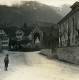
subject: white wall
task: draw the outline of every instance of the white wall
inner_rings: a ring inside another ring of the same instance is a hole
[[[3,35],[3,38],[7,37],[6,41],[5,39],[1,40],[1,47],[2,45],[3,49],[7,49],[9,46],[9,39],[7,35],[4,30],[0,30],[0,35]]]
[[[17,40],[17,41],[21,41],[24,34],[25,33],[21,30],[17,30],[16,32],[16,36]],[[22,33],[22,35],[17,35],[18,34],[19,34]]]

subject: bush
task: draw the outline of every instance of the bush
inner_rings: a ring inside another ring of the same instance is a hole
[[[25,49],[20,49],[20,51],[25,52],[31,52],[36,51],[40,51],[40,48],[23,48]]]

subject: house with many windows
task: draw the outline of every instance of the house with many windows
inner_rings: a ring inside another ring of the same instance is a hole
[[[9,38],[7,34],[4,29],[0,29],[0,33],[1,41],[2,49],[8,49],[9,42]]]
[[[78,46],[79,44],[79,2],[75,2],[70,8],[71,8],[71,10],[62,20],[58,22],[59,27],[60,25],[59,30],[59,47],[63,47],[72,46]]]
[[[15,26],[7,25],[0,24],[0,38],[1,44],[1,48],[4,49],[8,50],[9,48],[9,44],[11,40],[15,40],[16,39],[15,34],[16,28],[12,28]]]
[[[18,28],[15,33],[16,35],[16,37],[17,41],[21,41],[24,34],[24,30],[23,30],[20,28]]]

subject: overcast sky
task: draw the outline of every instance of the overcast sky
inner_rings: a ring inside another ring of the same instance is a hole
[[[48,5],[59,6],[63,4],[68,4],[72,5],[74,2],[79,1],[79,0],[0,0],[0,4],[5,5],[9,5],[9,6],[15,3],[22,1],[39,1],[40,2]]]

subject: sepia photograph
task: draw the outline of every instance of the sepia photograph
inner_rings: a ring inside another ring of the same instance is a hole
[[[0,0],[0,80],[79,80],[79,0]]]

